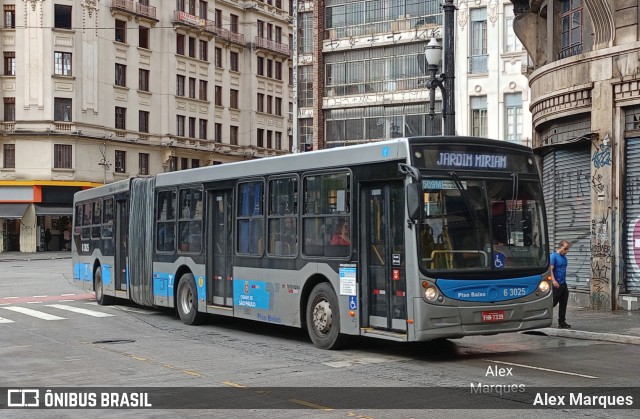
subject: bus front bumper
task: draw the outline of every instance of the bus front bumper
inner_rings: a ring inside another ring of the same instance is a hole
[[[500,333],[515,332],[547,327],[551,325],[553,313],[550,296],[537,300],[518,303],[453,307],[439,306],[428,304],[420,298],[414,299],[414,333],[416,341],[422,341],[443,338],[455,338],[476,335],[490,335]],[[494,318],[488,320],[488,316]]]

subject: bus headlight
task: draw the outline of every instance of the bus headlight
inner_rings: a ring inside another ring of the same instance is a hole
[[[541,281],[538,288],[541,292],[546,294],[547,293],[549,292],[550,288],[549,282],[545,280]]]
[[[432,286],[429,287],[425,289],[425,296],[427,300],[432,301],[436,300],[438,293],[436,288]]]

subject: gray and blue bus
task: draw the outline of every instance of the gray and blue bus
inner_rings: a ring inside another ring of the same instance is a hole
[[[521,331],[549,326],[553,317],[545,213],[539,172],[532,151],[526,147],[488,139],[442,136],[406,138],[159,174],[152,177],[136,177],[75,193],[72,243],[74,280],[84,289],[94,290],[99,305],[112,304],[117,297],[143,306],[175,308],[185,324],[199,324],[209,315],[228,316],[307,329],[313,345],[329,350],[343,345],[352,335],[407,342]]]

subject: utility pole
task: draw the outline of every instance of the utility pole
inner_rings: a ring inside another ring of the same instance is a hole
[[[104,177],[103,184],[106,184],[107,172],[112,164],[107,160],[106,151],[106,143],[103,143],[100,147],[100,152],[102,156],[102,160],[97,164],[103,167]]]

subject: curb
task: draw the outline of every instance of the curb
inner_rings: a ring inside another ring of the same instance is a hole
[[[0,263],[5,262],[27,261],[44,260],[52,260],[67,259],[71,259],[71,257],[69,256],[61,256],[59,257],[45,257],[39,258],[41,257],[27,258],[3,258],[5,259],[0,258]]]
[[[549,328],[544,328],[536,330],[550,336],[561,337],[579,339],[588,340],[603,341],[629,344],[640,345],[640,336],[623,335],[610,333],[603,333],[591,332],[576,330]]]

